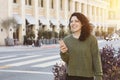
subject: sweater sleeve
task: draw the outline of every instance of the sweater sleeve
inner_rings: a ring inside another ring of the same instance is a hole
[[[101,57],[99,51],[97,40],[95,37],[93,37],[91,45],[92,59],[93,57],[92,61],[93,59],[93,68],[96,79],[97,80],[101,80],[102,78],[103,73],[102,70]]]
[[[65,53],[60,52],[61,59],[66,63],[68,64],[69,58],[69,52],[68,51]],[[67,46],[67,41],[65,37],[63,40],[66,46]]]
[[[64,53],[60,52],[61,59],[65,62],[68,63],[69,57],[68,52]]]

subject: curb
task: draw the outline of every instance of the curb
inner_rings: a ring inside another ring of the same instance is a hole
[[[43,49],[48,48],[46,49],[51,48],[56,48],[60,46],[58,44],[54,44],[52,45],[43,45],[39,48],[45,48]]]

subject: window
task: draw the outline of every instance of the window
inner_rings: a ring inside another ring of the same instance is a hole
[[[68,0],[68,11],[70,11],[70,0]]]
[[[25,4],[27,5],[27,0],[25,0]]]
[[[41,7],[44,7],[43,2],[43,0],[41,0]]]
[[[29,0],[29,5],[32,5],[32,0]]]
[[[31,6],[32,4],[32,0],[25,0],[25,4]]]
[[[12,29],[9,30],[12,31]]]
[[[76,12],[78,7],[76,6],[78,6],[78,2],[75,2],[75,10]]]
[[[87,6],[87,13],[89,16],[90,12],[90,7],[92,6],[88,5]]]
[[[44,7],[44,0],[38,0],[38,6],[40,7]]]
[[[83,14],[84,10],[84,5],[85,4],[81,3],[81,11]]]
[[[51,0],[51,7],[53,10],[54,7],[53,0]]]
[[[63,0],[60,0],[60,7],[61,11],[63,8],[62,4]]]
[[[17,0],[13,0],[13,3],[17,3]]]
[[[1,33],[3,30],[4,29],[1,29]]]

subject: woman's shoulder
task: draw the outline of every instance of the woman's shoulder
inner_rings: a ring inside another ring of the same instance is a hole
[[[70,41],[72,38],[72,34],[70,34],[66,36],[63,38],[63,40],[65,43]]]
[[[89,39],[89,40],[96,41],[97,39],[94,35],[90,34]]]
[[[64,40],[67,40],[71,38],[72,36],[72,34],[66,36],[65,35]]]

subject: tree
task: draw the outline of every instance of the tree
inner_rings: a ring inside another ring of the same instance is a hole
[[[34,42],[35,36],[35,32],[33,31],[29,31],[27,34],[27,38],[31,40],[31,42]]]
[[[15,32],[18,27],[18,24],[16,20],[13,18],[8,18],[6,19],[1,22],[1,26],[3,26],[6,30],[7,37],[9,37],[9,32],[8,34],[9,31],[10,26],[11,27],[15,29]]]
[[[65,32],[62,28],[59,32],[59,38],[64,38],[65,34]]]

